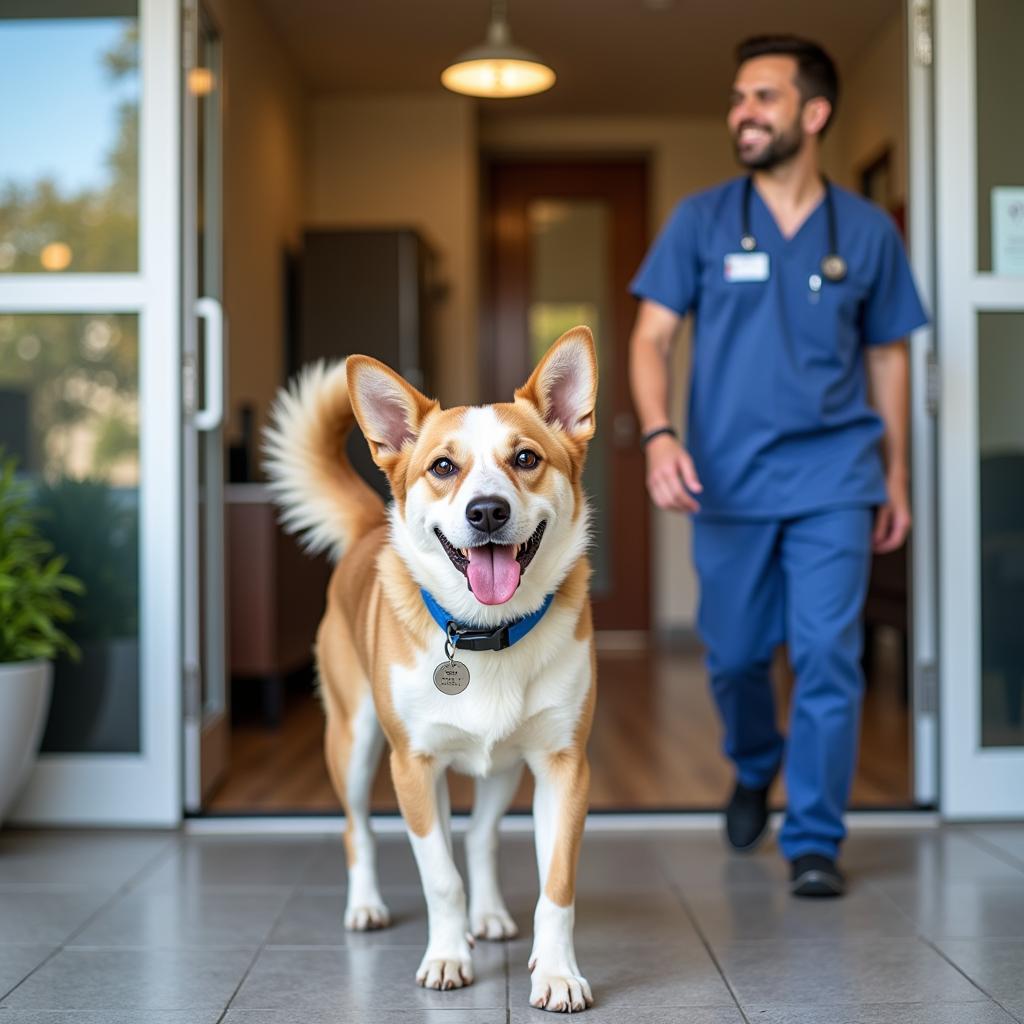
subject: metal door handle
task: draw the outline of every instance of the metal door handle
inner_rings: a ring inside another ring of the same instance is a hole
[[[221,303],[212,297],[202,297],[195,302],[194,312],[204,323],[205,358],[204,365],[204,386],[203,407],[196,410],[193,420],[196,430],[211,431],[220,427],[223,421],[224,403],[224,321]]]

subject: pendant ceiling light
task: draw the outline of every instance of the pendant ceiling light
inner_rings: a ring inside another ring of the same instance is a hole
[[[486,42],[461,54],[441,75],[442,84],[452,91],[467,95],[490,98],[509,98],[531,95],[548,90],[555,82],[555,72],[534,54],[511,43],[507,24],[505,0],[493,0],[491,17]]]

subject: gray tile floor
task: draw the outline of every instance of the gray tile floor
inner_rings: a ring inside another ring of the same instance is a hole
[[[553,1018],[529,1007],[527,962],[536,882],[528,836],[503,835],[502,866],[508,900],[523,934],[510,944],[478,944],[475,954],[476,983],[466,990],[442,993],[419,990],[412,979],[425,942],[425,913],[406,837],[381,838],[384,893],[396,923],[386,931],[357,935],[343,932],[344,874],[340,840],[319,838],[190,836],[173,834],[18,832],[0,832],[0,1024],[509,1024]],[[588,835],[582,855],[577,902],[577,953],[597,999],[588,1022],[670,1024],[1007,1024],[1024,1021],[1024,824],[911,831],[854,831],[844,853],[852,889],[846,900],[816,903],[793,900],[785,893],[785,868],[772,845],[748,858],[729,857],[715,834],[691,831]]]

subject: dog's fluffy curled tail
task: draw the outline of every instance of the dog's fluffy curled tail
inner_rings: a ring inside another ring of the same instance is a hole
[[[270,478],[270,488],[281,510],[280,519],[287,532],[298,534],[305,548],[312,553],[327,551],[336,559],[357,539],[384,521],[384,505],[380,498],[353,469],[346,454],[346,441],[355,421],[348,390],[344,361],[328,365],[320,361],[305,368],[287,389],[280,390],[271,409],[271,420],[263,439],[264,466]]]

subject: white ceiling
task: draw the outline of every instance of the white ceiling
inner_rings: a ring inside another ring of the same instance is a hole
[[[509,22],[513,41],[536,52],[558,72],[558,82],[549,93],[536,97],[484,103],[488,116],[507,114],[659,114],[716,115],[723,113],[733,70],[733,51],[738,39],[761,32],[793,32],[819,41],[831,52],[841,71],[852,66],[881,27],[903,8],[900,0],[594,0],[509,0]],[[460,52],[483,41],[489,14],[489,0],[260,0],[313,93],[441,92],[439,73]]]

